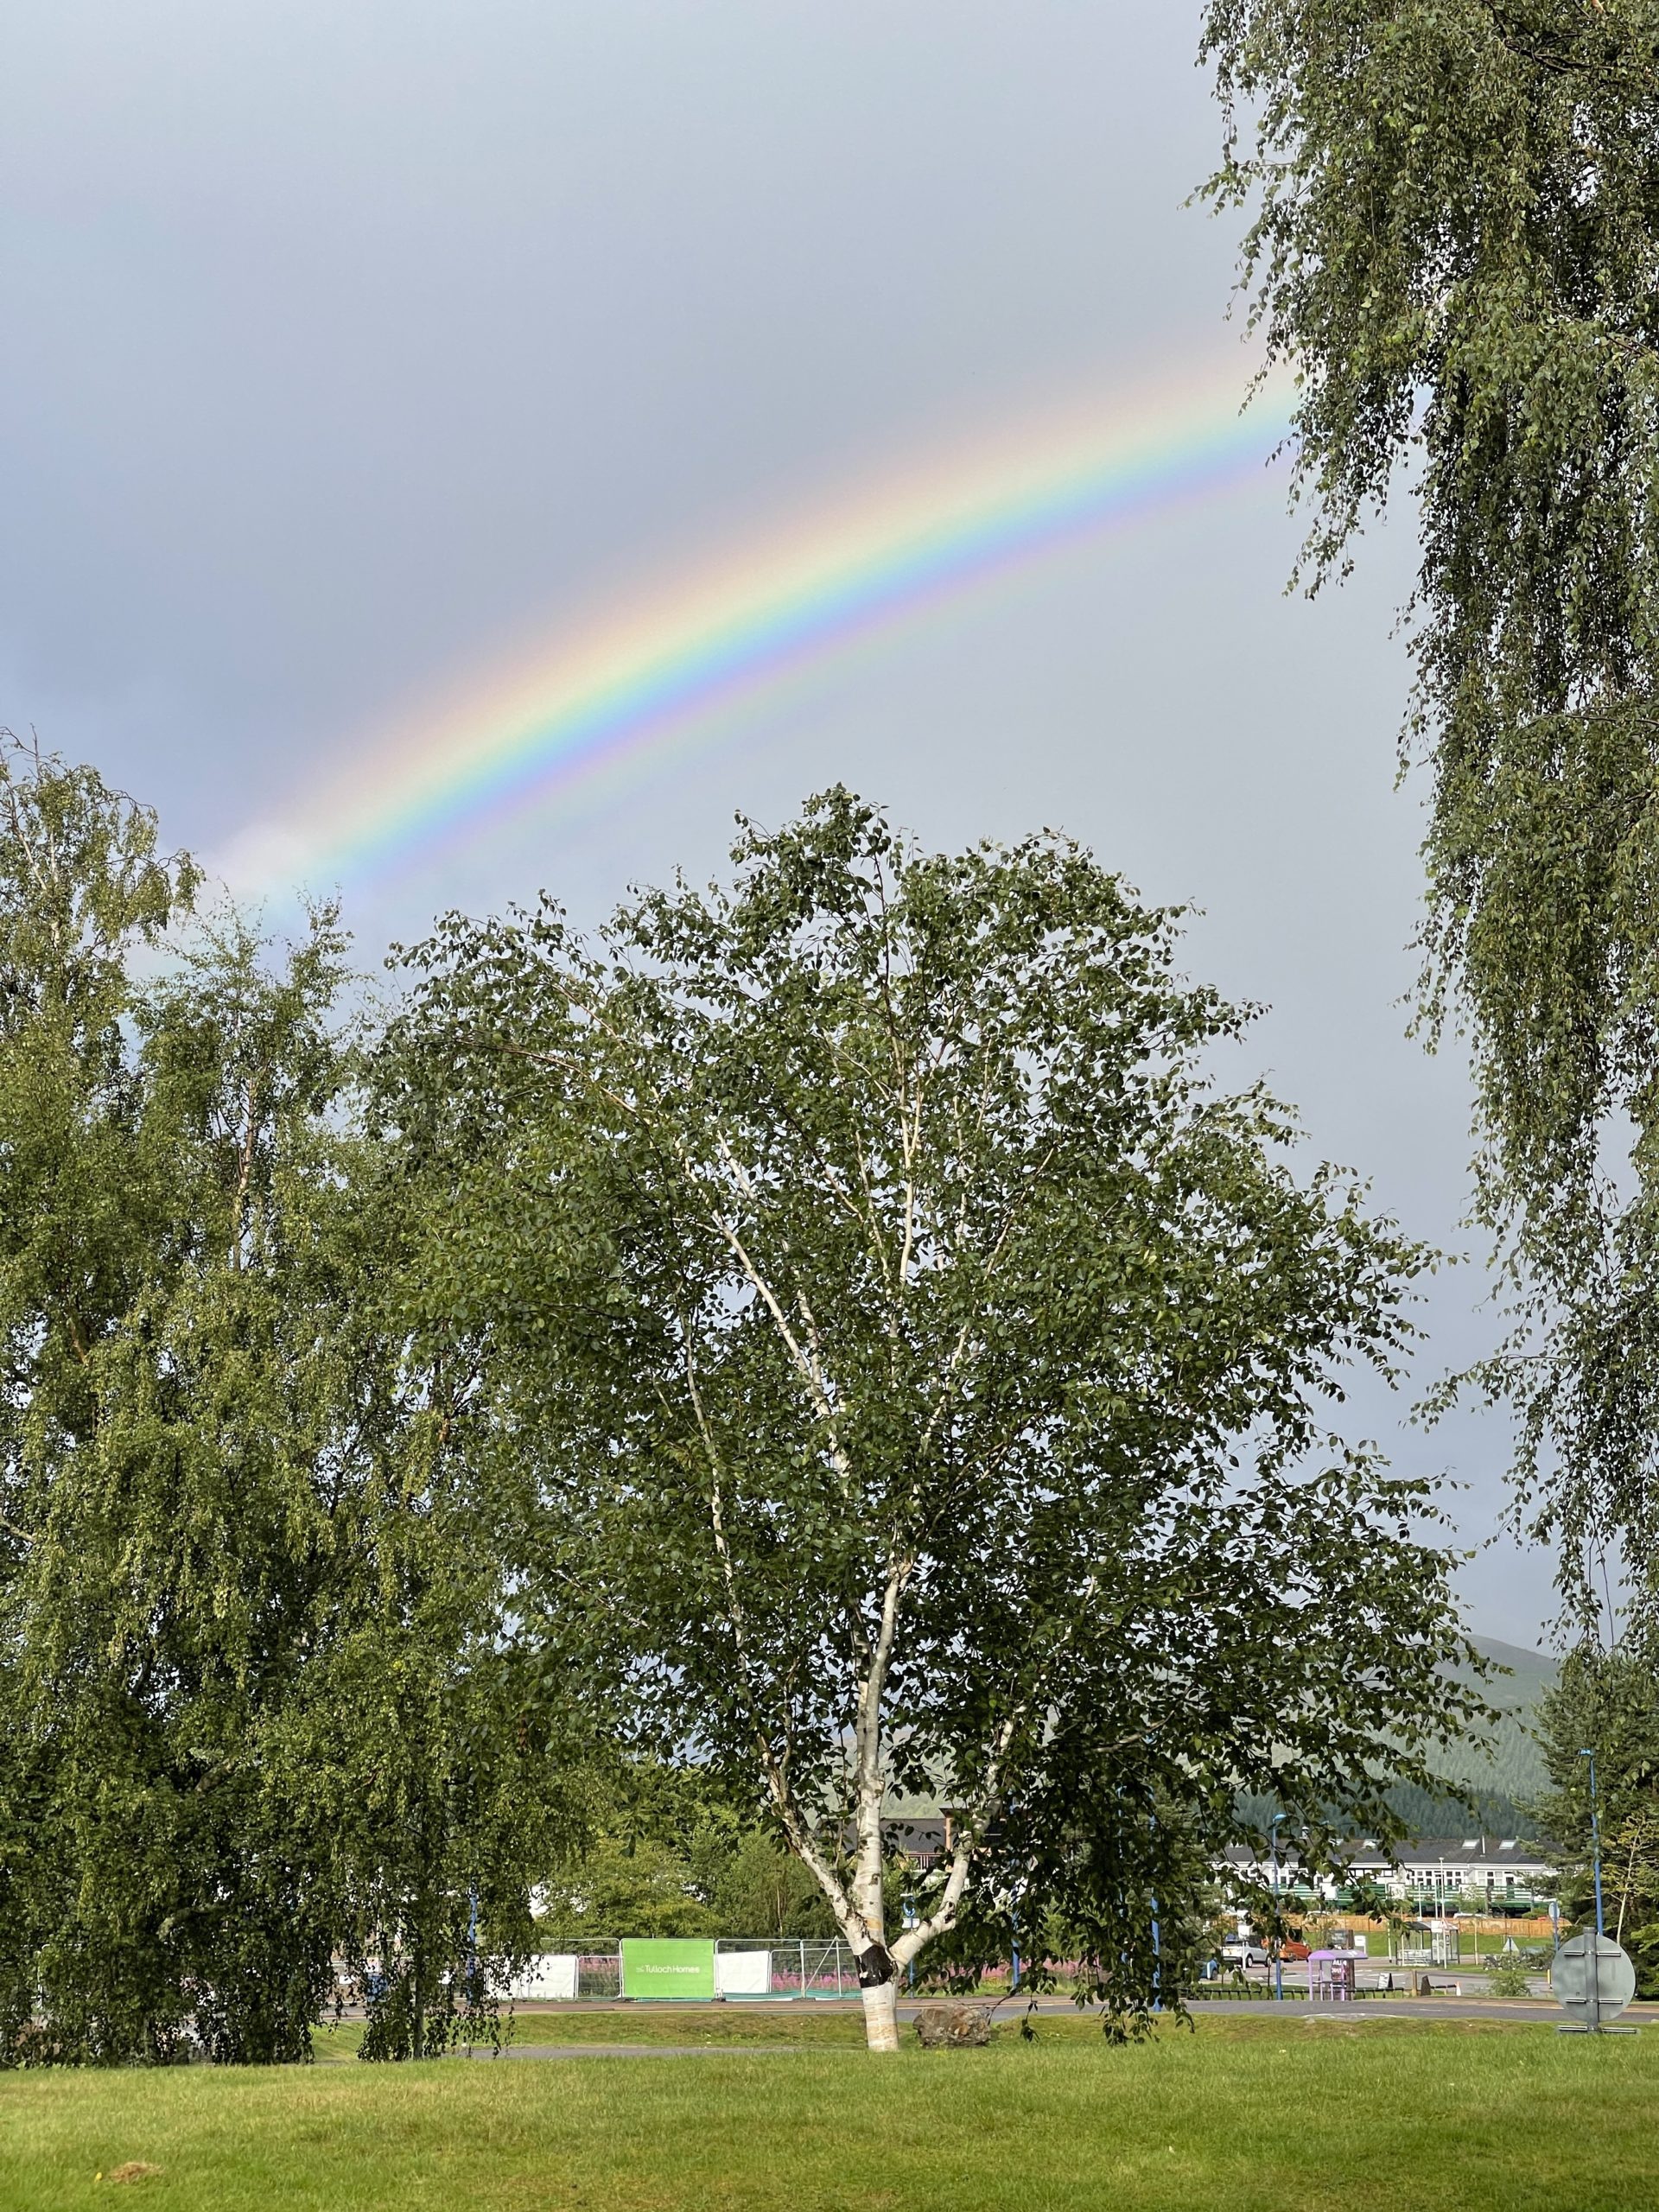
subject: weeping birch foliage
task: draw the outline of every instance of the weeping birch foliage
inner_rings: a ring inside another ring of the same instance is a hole
[[[1204,45],[1228,115],[1227,155],[1210,194],[1249,213],[1243,281],[1272,353],[1299,368],[1298,480],[1313,512],[1307,555],[1315,577],[1341,564],[1366,511],[1410,482],[1422,555],[1411,622],[1418,677],[1406,743],[1428,775],[1425,1023],[1466,1027],[1478,1084],[1478,1211],[1507,1256],[1518,1332],[1478,1379],[1519,1412],[1518,1518],[1559,1547],[1565,1594],[1587,1610],[1598,1560],[1612,1547],[1634,1574],[1638,1611],[1653,1615],[1659,1566],[1659,7],[1651,0],[1210,0]]]
[[[493,2012],[484,1963],[528,1946],[527,1876],[540,1866],[552,1775],[534,1701],[512,1693],[473,1346],[421,1338],[407,1296],[422,1210],[361,1129],[350,1029],[341,1018],[344,945],[328,914],[283,959],[238,924],[191,925],[194,869],[158,854],[154,817],[98,778],[11,744],[0,750],[0,2063],[297,2060],[351,1979],[367,2000],[369,2055],[420,2054]]]

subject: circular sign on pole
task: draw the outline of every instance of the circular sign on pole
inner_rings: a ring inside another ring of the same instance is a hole
[[[1636,1977],[1633,1964],[1617,1941],[1586,1931],[1571,1938],[1556,1954],[1551,1974],[1552,1993],[1573,2021],[1573,2031],[1600,2032],[1625,2009],[1636,1993]]]

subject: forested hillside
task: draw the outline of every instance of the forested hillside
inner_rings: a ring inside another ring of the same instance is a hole
[[[1548,1786],[1534,1730],[1537,1705],[1557,1680],[1558,1662],[1543,1654],[1491,1638],[1475,1638],[1484,1658],[1508,1671],[1486,1683],[1484,1694],[1502,1715],[1485,1744],[1471,1743],[1464,1758],[1447,1759],[1448,1777],[1467,1784],[1477,1822],[1508,1836],[1533,1834],[1537,1825],[1525,1809]],[[1418,1834],[1448,1834],[1465,1828],[1468,1808],[1453,1797],[1439,1797],[1421,1788],[1402,1786],[1391,1792],[1391,1800]]]

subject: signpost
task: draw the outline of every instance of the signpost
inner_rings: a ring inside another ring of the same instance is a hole
[[[1632,1963],[1619,1944],[1605,1936],[1586,1931],[1568,1940],[1557,1952],[1552,1969],[1552,1993],[1572,2018],[1557,2032],[1636,2034],[1636,2028],[1611,2025],[1635,1997],[1636,1976]]]
[[[624,1939],[621,1943],[621,1994],[627,1999],[673,1999],[711,2001],[715,1997],[715,1942],[711,1939]]]
[[[1586,1747],[1579,1754],[1588,1762],[1589,1794],[1597,1935],[1605,1935],[1605,1923],[1595,1756],[1593,1748]]]

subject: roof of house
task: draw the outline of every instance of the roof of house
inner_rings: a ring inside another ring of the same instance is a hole
[[[1548,1863],[1540,1847],[1529,1840],[1488,1836],[1434,1837],[1402,1840],[1389,1851],[1370,1839],[1357,1839],[1348,1850],[1345,1863],[1355,1871],[1383,1870],[1392,1868],[1435,1870],[1507,1868],[1544,1869]],[[1263,1855],[1243,1847],[1234,1847],[1226,1855],[1236,1865],[1263,1863]],[[1298,1863],[1296,1853],[1287,1845],[1280,1852],[1281,1863],[1287,1868]]]
[[[1401,1843],[1395,1854],[1402,1865],[1451,1865],[1471,1863],[1542,1866],[1547,1863],[1540,1847],[1531,1840],[1489,1836],[1420,1839]]]

